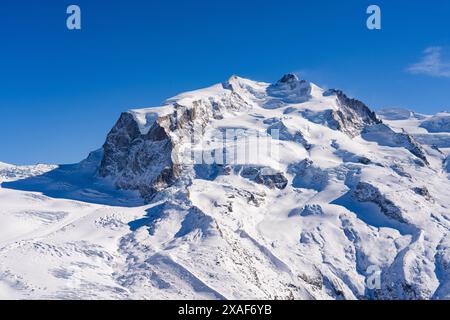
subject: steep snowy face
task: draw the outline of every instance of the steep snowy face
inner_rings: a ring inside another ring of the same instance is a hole
[[[201,170],[205,171],[204,154],[206,150],[215,159],[220,151],[225,159],[235,155],[230,148],[236,146],[232,142],[237,141],[238,148],[244,147],[245,139],[255,139],[261,142],[264,133],[270,141],[283,141],[275,146],[285,153],[287,159],[301,159],[297,156],[310,152],[315,142],[319,147],[329,143],[326,136],[325,141],[319,137],[325,133],[333,136],[335,130],[351,138],[362,134],[363,139],[391,147],[397,147],[406,149],[426,166],[428,162],[424,150],[408,133],[396,133],[378,119],[373,111],[360,101],[350,98],[338,90],[324,90],[305,80],[301,80],[293,74],[287,74],[274,84],[262,83],[234,76],[224,83],[207,88],[182,94],[168,100],[162,107],[131,110],[123,114],[109,134],[103,147],[104,155],[99,172],[99,176],[111,178],[120,189],[139,190],[144,197],[150,199],[156,192],[174,184],[181,179],[186,183]],[[240,168],[247,167],[268,167],[275,172],[284,166],[286,169],[289,163],[283,163],[283,159],[274,159],[266,154],[241,164]],[[189,159],[195,150],[201,153],[200,159]],[[222,159],[214,167],[226,165]]]
[[[416,113],[407,109],[395,108],[389,108],[377,111],[377,115],[396,130],[403,129],[412,134],[419,140],[425,144],[434,144],[435,141],[437,145],[445,144],[445,140],[450,141],[450,113],[446,112],[438,113],[434,115],[425,115]]]
[[[297,103],[306,101],[310,99],[312,91],[311,85],[308,81],[304,80],[300,81],[296,75],[291,74],[287,74],[282,77],[278,82],[272,85],[267,88],[267,94],[272,97],[277,98],[286,103]]]
[[[424,119],[426,116],[419,114],[416,113],[410,110],[402,108],[385,108],[376,112],[379,117],[383,120],[398,120],[419,119]]]
[[[182,161],[185,146],[190,145],[195,135],[204,135],[208,128],[218,131],[231,128],[230,123],[235,119],[242,122],[244,128],[250,129],[254,124],[249,122],[249,112],[260,112],[264,114],[259,116],[250,115],[252,119],[264,119],[263,126],[257,124],[256,129],[266,126],[265,131],[269,134],[273,131],[278,131],[280,140],[298,142],[307,150],[311,147],[301,130],[296,130],[293,116],[305,119],[314,123],[325,125],[334,130],[339,130],[350,136],[355,136],[367,125],[376,124],[380,122],[373,113],[361,102],[349,98],[340,91],[325,91],[304,80],[299,80],[295,75],[287,74],[274,84],[261,83],[233,76],[227,82],[204,89],[179,95],[168,100],[163,107],[133,110],[123,113],[109,134],[103,147],[104,155],[99,172],[99,176],[112,178],[119,188],[139,190],[145,198],[172,184],[182,175],[182,170],[186,176],[192,167],[191,163]]]
[[[441,113],[426,119],[420,124],[420,127],[424,128],[429,132],[433,133],[440,132],[450,132],[450,113]]]
[[[189,174],[188,170],[193,168],[191,162],[183,162],[184,146],[190,144],[194,135],[202,135],[205,129],[214,119],[221,120],[226,113],[242,111],[250,108],[248,98],[250,88],[243,79],[242,83],[237,77],[233,77],[229,82],[211,87],[207,89],[185,94],[169,99],[163,107],[134,110],[122,114],[120,118],[109,134],[103,147],[104,155],[99,171],[99,176],[112,178],[118,187],[124,189],[139,190],[146,199],[153,196],[155,192],[159,191],[171,185],[179,178],[183,178],[182,171],[187,177]]]
[[[442,112],[432,116],[418,114],[408,110],[402,109],[384,109],[377,112],[377,113],[383,120],[387,124],[395,131],[400,134],[406,132],[417,142],[421,144],[423,149],[428,149],[428,152],[434,154],[436,163],[441,163],[442,165],[441,169],[447,171],[446,163],[446,158],[450,153],[450,135],[449,126],[450,114],[447,112]]]

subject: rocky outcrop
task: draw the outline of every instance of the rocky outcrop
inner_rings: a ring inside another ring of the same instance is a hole
[[[260,184],[267,186],[269,188],[274,189],[272,188],[282,189],[286,188],[288,181],[282,172],[277,171],[270,168],[264,167],[248,166],[243,168],[240,172],[241,176],[248,179]]]
[[[150,197],[153,193],[173,183],[177,175],[177,170],[172,161],[173,143],[162,126],[156,121],[146,134],[141,134],[137,123],[133,116],[129,113],[123,113],[116,124],[108,135],[105,143],[103,147],[104,155],[98,173],[102,177],[108,177],[114,180],[117,187],[121,189],[132,190],[138,190],[144,198]]]
[[[319,167],[314,165],[313,161],[309,159],[306,159],[297,164],[290,165],[287,172],[294,176],[292,183],[293,188],[299,188],[312,189],[318,191],[322,191],[328,183],[329,176],[326,170],[323,170]]]
[[[300,103],[306,101],[311,98],[311,91],[312,93],[311,83],[305,80],[300,80],[296,75],[292,74],[286,74],[278,81],[274,84],[270,85],[267,89],[267,93],[270,97],[278,99],[283,103]]]
[[[325,215],[321,206],[317,204],[308,204],[306,205],[305,205],[300,213],[300,215],[304,217],[311,216],[318,216]]]
[[[427,200],[429,201],[433,201],[433,198],[430,193],[427,187],[423,186],[421,187],[416,187],[412,189],[415,193],[423,197]]]
[[[377,205],[384,214],[389,218],[397,221],[403,223],[408,223],[402,216],[400,208],[396,205],[384,195],[380,191],[379,189],[371,184],[364,182],[359,182],[354,190],[352,194],[352,198],[360,202],[371,202]]]
[[[403,177],[407,178],[412,179],[412,177],[409,173],[405,171],[404,167],[398,164],[393,164],[391,167],[392,170],[398,175],[402,177]]]
[[[248,107],[246,100],[236,87],[238,84],[237,80],[232,78],[228,84],[231,91],[221,96],[189,101],[184,105],[175,100],[169,101],[167,106],[172,108],[171,112],[153,117],[151,123],[146,123],[147,130],[142,130],[142,124],[139,124],[132,112],[123,113],[109,134],[103,147],[104,155],[98,173],[100,177],[112,179],[118,188],[128,190],[138,190],[145,199],[150,199],[156,192],[174,184],[181,176],[190,178],[191,174],[187,171],[194,171],[194,166],[190,158],[186,159],[182,149],[184,145],[189,145],[194,137],[201,137],[206,126],[214,119],[221,119],[224,113],[238,111]]]
[[[364,127],[368,125],[372,125],[381,123],[374,112],[369,109],[364,103],[358,100],[350,98],[341,91],[339,90],[331,89],[324,92],[323,96],[335,96],[340,107],[339,110],[330,111],[327,121],[338,130],[339,130],[351,136],[355,136],[359,134]]]

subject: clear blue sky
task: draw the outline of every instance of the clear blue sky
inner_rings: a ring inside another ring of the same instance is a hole
[[[157,105],[166,98],[181,92],[223,81],[233,74],[271,83],[287,72],[302,72],[305,78],[323,86],[339,88],[364,101],[374,109],[387,106],[401,106],[428,113],[450,108],[450,1],[430,1],[300,0],[283,1],[261,0],[147,0],[34,0],[0,0],[0,161],[19,164],[76,162],[84,158],[89,152],[101,146],[107,133],[121,112],[130,108]],[[366,9],[369,4],[378,4],[382,10],[382,31],[369,31],[366,27]],[[71,4],[80,5],[82,12],[82,31],[66,30],[66,7]]]

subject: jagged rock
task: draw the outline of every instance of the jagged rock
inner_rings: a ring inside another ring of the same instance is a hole
[[[378,188],[368,183],[364,182],[359,182],[353,192],[352,197],[356,200],[360,202],[371,202],[377,205],[384,214],[388,217],[402,223],[408,223],[402,216],[400,208],[396,205],[384,195],[382,195]]]
[[[434,150],[435,150],[442,155],[443,155],[443,153],[441,149],[435,144],[431,144],[430,147]]]
[[[424,186],[422,187],[416,187],[412,189],[415,193],[425,198],[426,200],[431,201],[433,200],[433,198],[429,192],[429,190]]]
[[[269,96],[279,99],[282,103],[298,103],[306,101],[311,98],[311,85],[309,81],[303,80],[299,80],[297,76],[293,74],[287,74],[282,77],[277,83],[271,85],[267,88],[267,92]]]
[[[372,160],[364,156],[357,155],[344,149],[341,149],[341,147],[334,139],[331,143],[331,145],[336,151],[333,153],[340,157],[341,157],[344,162],[348,162],[359,163],[366,165],[372,164]]]
[[[295,176],[291,185],[295,188],[300,188],[311,189],[319,191],[323,190],[327,183],[329,175],[326,171],[314,165],[313,161],[309,159],[306,159],[297,164],[290,165],[287,172]]]
[[[363,156],[359,156],[358,158],[357,156],[357,161],[360,163],[367,165],[371,163],[372,161],[368,158]]]
[[[375,113],[368,108],[364,103],[358,100],[347,97],[342,91],[333,89],[331,89],[323,93],[324,96],[336,96],[340,109],[336,111],[331,111],[329,112],[327,121],[334,125],[335,128],[351,136],[355,136],[359,134],[364,127],[368,125],[380,124],[382,122],[377,118]]]
[[[155,192],[173,183],[177,175],[177,170],[172,161],[171,155],[174,146],[165,131],[158,122],[155,122],[146,135],[142,134],[136,121],[130,113],[123,113],[116,124],[108,135],[105,143],[103,147],[103,158],[98,172],[101,177],[108,177],[112,178],[118,188],[129,190],[139,190],[143,197],[149,197]]]
[[[246,102],[234,91],[225,97],[218,100],[209,99],[205,100],[193,100],[189,106],[185,106],[176,101],[169,100],[166,108],[171,107],[171,112],[161,115],[152,116],[152,122],[147,121],[147,133],[143,131],[132,112],[123,113],[116,124],[110,132],[103,147],[104,155],[98,172],[100,177],[107,177],[113,180],[118,188],[129,190],[138,190],[144,198],[149,199],[158,191],[174,184],[181,175],[182,170],[187,170],[185,166],[193,168],[193,164],[186,163],[179,149],[182,145],[191,142],[188,141],[197,130],[200,135],[212,119],[218,119],[223,112],[240,110],[247,107]],[[236,86],[236,80],[231,80],[230,85]]]
[[[281,121],[281,119],[276,117],[272,118],[271,118],[263,120],[263,123],[268,125],[272,125]]]
[[[274,170],[270,168],[264,167],[245,167],[240,171],[241,176],[260,184],[262,184],[270,188],[284,189],[287,185],[288,181],[283,173]]]
[[[304,206],[302,211],[301,211],[300,215],[305,217],[308,216],[319,216],[324,214],[323,210],[321,206],[317,204],[308,204]]]
[[[407,178],[412,179],[412,176],[408,173],[405,170],[401,165],[397,164],[393,164],[391,167],[392,170],[397,174],[402,177],[406,177]]]
[[[104,154],[99,173],[103,177],[114,174],[123,170],[128,166],[127,158],[129,153],[129,148],[134,140],[140,136],[140,131],[138,125],[130,113],[122,113],[119,119],[108,135],[105,143],[103,146]]]

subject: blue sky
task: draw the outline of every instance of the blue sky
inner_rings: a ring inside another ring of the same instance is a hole
[[[165,99],[178,93],[224,81],[232,74],[272,83],[288,72],[301,72],[305,78],[325,87],[339,88],[362,100],[375,109],[387,106],[407,107],[424,113],[433,113],[450,108],[450,1],[425,2],[400,0],[378,1],[350,0],[343,1],[329,0],[304,1],[238,0],[172,0],[113,0],[32,1],[18,0],[1,0],[0,6],[0,161],[19,164],[76,162],[84,158],[89,152],[101,146],[107,133],[121,112],[130,108],[157,105]],[[66,27],[66,8],[71,4],[78,4],[82,11],[82,31],[69,31]],[[382,11],[382,31],[369,31],[366,27],[366,8],[371,4],[378,4]]]

